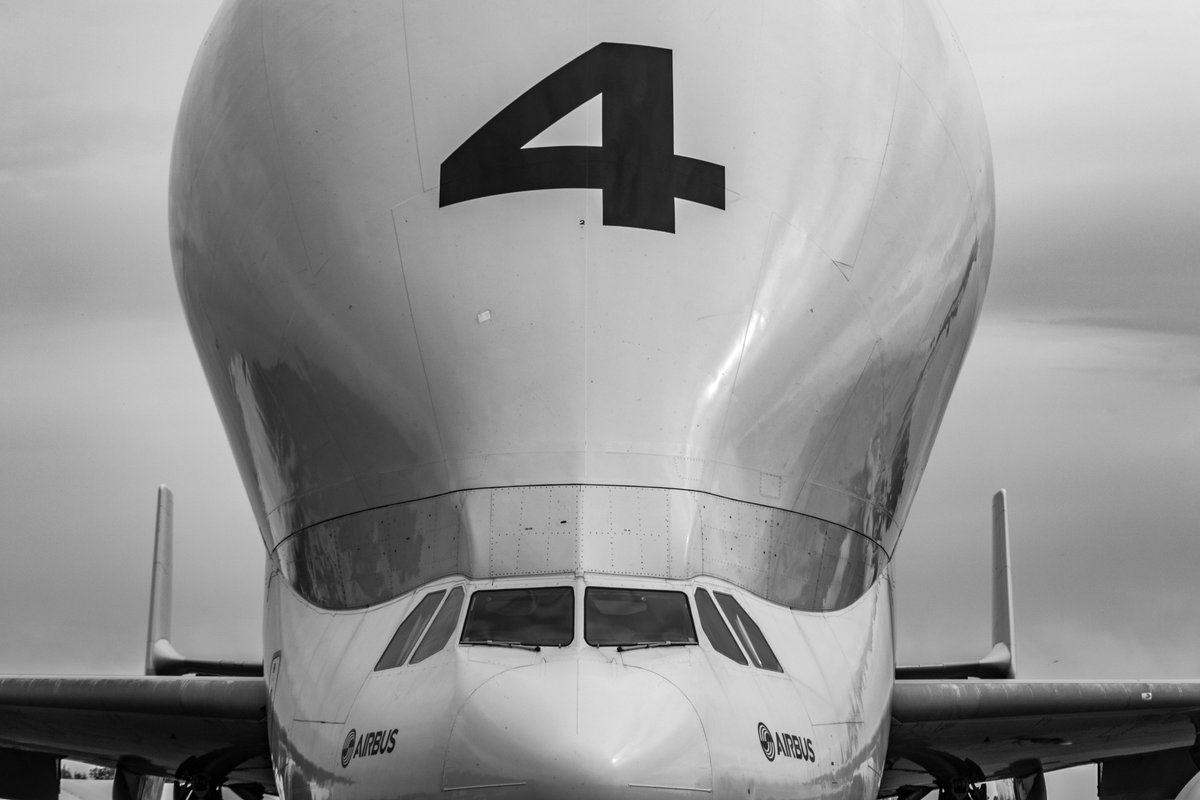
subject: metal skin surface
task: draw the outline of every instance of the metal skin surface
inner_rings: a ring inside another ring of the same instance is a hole
[[[831,615],[795,612],[713,579],[669,581],[613,576],[545,576],[466,583],[468,590],[547,585],[576,587],[575,641],[563,648],[524,649],[458,645],[457,631],[449,645],[422,663],[372,671],[390,636],[427,591],[465,583],[461,578],[437,581],[410,596],[364,611],[321,612],[303,601],[276,574],[268,588],[267,646],[280,656],[271,678],[271,735],[278,787],[284,797],[414,798],[444,796],[464,798],[643,797],[863,798],[876,795],[889,726],[887,710],[893,669],[889,582],[882,579],[851,607]],[[581,599],[585,585],[685,590],[698,586],[733,594],[758,623],[785,670],[782,674],[737,664],[716,652],[703,632],[698,645],[625,651],[585,643]],[[760,723],[776,736],[810,740],[812,758],[783,754],[781,743],[768,761],[758,737]],[[352,730],[356,739],[376,731],[395,744],[389,751],[354,756],[343,765],[343,749]]]
[[[875,795],[883,766],[893,670],[889,562],[971,334],[987,281],[993,234],[992,177],[986,131],[966,61],[939,11],[915,0],[845,3],[537,0],[362,2],[229,0],[201,48],[182,106],[172,169],[171,234],[177,278],[189,324],[271,558],[264,637],[270,665],[270,738],[277,783],[286,798],[517,797],[858,797]],[[575,642],[552,652],[452,645],[424,663],[374,674],[373,666],[405,614],[433,585],[576,585],[577,616],[584,586],[719,587],[740,599],[785,664],[783,675],[732,663],[708,644],[620,653]],[[349,731],[373,732],[371,752],[342,762]],[[787,751],[768,760],[759,724]],[[511,138],[524,124],[534,136],[524,151]],[[524,167],[493,170],[492,151]],[[809,738],[813,757],[792,757]]]

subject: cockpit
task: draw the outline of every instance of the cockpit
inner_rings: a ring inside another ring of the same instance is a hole
[[[465,645],[517,646],[530,648],[563,647],[570,644],[574,637],[573,588],[555,586],[476,591],[472,595],[459,643]]]
[[[690,614],[687,595],[683,592],[601,587],[588,587],[585,593],[584,604],[585,643],[595,647],[614,646],[619,650],[663,646],[697,644],[696,631]]]
[[[693,585],[683,590],[624,586],[586,585],[578,581],[572,585],[552,585],[497,587],[495,583],[463,584],[431,590],[420,597],[398,627],[375,666],[375,672],[418,664],[450,646],[511,648],[534,652],[572,647],[613,648],[617,653],[672,647],[699,647],[711,650],[736,664],[782,673],[784,669],[755,621],[732,593]],[[576,633],[582,625],[582,644]]]

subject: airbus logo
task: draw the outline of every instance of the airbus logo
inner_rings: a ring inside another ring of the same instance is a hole
[[[772,762],[780,755],[785,757],[812,762],[816,761],[812,738],[804,738],[788,733],[774,733],[761,721],[756,728],[761,749],[767,760]]]
[[[394,752],[398,729],[374,731],[367,732],[362,737],[358,737],[356,729],[351,728],[344,740],[341,755],[341,763],[343,768],[348,767],[353,758],[374,756]]]
[[[775,744],[770,731],[761,721],[758,725],[758,736],[760,744],[764,754],[768,761],[774,761],[776,754]]]

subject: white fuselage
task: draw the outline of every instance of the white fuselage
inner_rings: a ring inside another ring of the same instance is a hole
[[[269,585],[267,647],[279,659],[271,664],[272,744],[280,790],[290,797],[418,798],[435,796],[517,798],[587,797],[858,798],[874,796],[883,768],[893,670],[889,580],[884,576],[853,605],[834,614],[803,613],[763,601],[725,582],[704,578],[674,581],[591,574],[476,581],[454,576],[430,583],[410,595],[368,610],[325,612],[301,600],[279,579]],[[451,642],[420,662],[376,671],[377,662],[401,621],[427,593],[456,586],[472,591],[533,586],[572,586],[579,600],[588,586],[682,590],[693,604],[696,587],[732,594],[757,621],[785,672],[738,664],[716,651],[702,630],[696,645],[623,650],[586,643],[582,602],[575,602],[574,639],[566,646],[530,649],[459,644],[463,608]]]
[[[889,564],[982,303],[991,257],[993,202],[989,141],[966,62],[939,11],[922,0],[841,3],[723,0],[494,0],[227,0],[198,56],[180,114],[172,171],[171,232],[176,274],[189,324],[269,553],[266,626],[272,755],[284,797],[372,800],[453,795],[773,798],[872,796],[881,774],[893,674]],[[524,596],[533,619],[555,607],[553,646],[470,634],[487,626],[470,615],[473,601],[516,618]],[[779,660],[778,670],[743,663],[704,629],[701,596],[727,604],[714,615],[738,637],[756,625]],[[424,601],[442,643],[419,661],[375,669]],[[630,649],[589,641],[589,614],[630,617]]]

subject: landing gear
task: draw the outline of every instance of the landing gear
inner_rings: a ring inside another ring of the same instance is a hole
[[[954,778],[949,783],[939,786],[938,800],[990,800],[986,783],[973,784],[964,778]]]
[[[208,775],[202,773],[175,780],[174,786],[174,800],[220,800],[220,785],[214,783]]]

